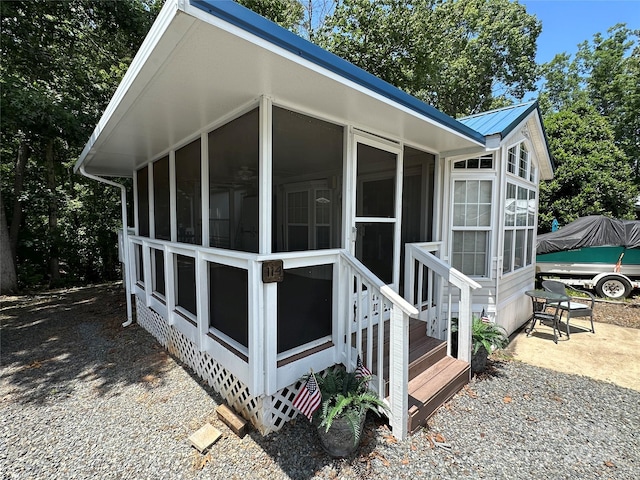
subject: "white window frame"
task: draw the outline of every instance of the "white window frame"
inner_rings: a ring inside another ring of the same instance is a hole
[[[504,195],[504,208],[502,212],[503,235],[501,275],[505,276],[532,267],[535,263],[533,253],[533,242],[535,235],[537,216],[538,189],[536,182],[538,173],[531,157],[531,150],[524,140],[508,148],[507,154],[507,168]],[[518,202],[525,200],[518,197],[523,189],[526,193],[526,203],[525,223],[518,225]],[[522,259],[516,266],[516,251],[518,235],[523,235],[522,246]],[[507,221],[507,210],[510,204],[514,206],[513,223]],[[515,159],[515,171],[511,172],[509,168],[511,159]],[[515,189],[514,198],[507,198],[511,186]],[[527,155],[523,159],[523,152]],[[524,160],[524,169],[522,164]]]
[[[466,275],[472,278],[486,279],[491,277],[491,272],[490,268],[492,236],[494,221],[494,206],[495,177],[493,174],[485,175],[480,174],[481,171],[486,171],[489,169],[455,169],[452,162],[451,167],[452,174],[451,181],[450,204],[451,205],[450,214],[451,235],[449,242],[449,260],[452,265]],[[490,199],[488,203],[490,209],[488,213],[489,225],[467,226],[456,226],[454,219],[456,182],[462,182],[468,183],[473,181],[482,182],[488,182],[490,185]],[[456,266],[453,259],[454,249],[454,237],[457,232],[471,232],[485,232],[486,236],[486,243],[484,252],[476,251],[476,254],[481,253],[485,255],[484,272],[481,276],[475,273],[471,274],[464,271],[461,265]]]
[[[318,223],[316,205],[316,195],[318,191],[329,190],[329,204],[333,207],[334,200],[328,182],[311,181],[309,182],[300,182],[285,185],[283,189],[284,197],[284,206],[283,210],[284,216],[284,243],[285,251],[289,251],[289,226],[307,226],[308,246],[307,250],[317,250],[317,227],[329,227],[329,239],[333,236],[332,225],[333,215],[332,208],[329,209],[329,224]],[[305,193],[308,199],[307,208],[307,223],[301,223],[291,222],[289,216],[289,195],[293,193]],[[331,247],[323,247],[323,249],[327,249]]]

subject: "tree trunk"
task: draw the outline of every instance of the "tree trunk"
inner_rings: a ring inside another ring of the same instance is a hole
[[[29,156],[29,148],[25,141],[21,141],[18,150],[15,167],[14,190],[14,196],[10,230],[9,234],[9,238],[11,253],[11,257],[15,271],[17,268],[17,248],[19,231],[21,226],[22,218],[22,205],[21,198],[23,190],[24,180],[24,175],[26,168],[27,160]]]
[[[13,256],[9,240],[9,235],[4,208],[2,201],[2,197],[0,194],[0,294],[14,293],[17,289],[17,279]]]
[[[50,193],[49,210],[48,235],[50,240],[49,251],[49,286],[53,287],[60,281],[59,260],[59,249],[58,245],[59,241],[58,226],[58,204],[56,190],[56,183],[54,157],[54,139],[48,141],[45,154],[46,155],[47,175],[47,186]]]

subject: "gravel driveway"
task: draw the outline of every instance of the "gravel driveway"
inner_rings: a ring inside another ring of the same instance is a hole
[[[221,399],[172,358],[147,333],[136,325],[123,329],[124,295],[118,284],[26,297],[3,297],[1,306],[0,473],[3,479],[105,478],[122,479],[280,479],[475,478],[636,479],[640,470],[640,393],[577,375],[559,373],[513,361],[494,361],[489,373],[477,378],[432,418],[428,428],[397,444],[383,423],[368,419],[363,445],[353,458],[335,461],[323,454],[306,419],[290,423],[279,433],[262,438],[255,430],[240,440],[213,413]],[[187,437],[208,421],[224,433],[207,455],[198,454],[188,445]]]

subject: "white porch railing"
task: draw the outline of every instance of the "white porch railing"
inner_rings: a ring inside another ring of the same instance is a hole
[[[340,291],[344,297],[340,337],[347,339],[344,345],[342,362],[351,369],[355,367],[358,356],[366,349],[366,358],[361,359],[374,376],[374,387],[380,398],[385,399],[384,344],[385,321],[389,326],[390,340],[388,356],[389,364],[389,422],[395,437],[402,439],[406,438],[408,426],[408,362],[409,340],[409,317],[418,315],[418,310],[411,305],[377,277],[358,260],[344,249],[341,253],[341,276]],[[352,338],[355,334],[355,348]],[[364,340],[366,348],[362,349]]]
[[[427,331],[428,335],[448,341],[448,354],[451,355],[451,328],[454,310],[454,303],[457,303],[458,333],[458,358],[467,362],[471,362],[471,342],[472,310],[471,291],[481,287],[479,284],[438,258],[435,254],[439,252],[440,242],[405,244],[405,294],[408,298],[409,303],[415,306],[420,312],[419,318],[427,323]]]
[[[407,391],[408,377],[409,317],[418,317],[425,302],[421,291],[428,290],[426,302],[437,307],[437,311],[430,312],[442,319],[442,288],[454,286],[460,289],[460,352],[470,351],[470,323],[471,313],[470,290],[480,286],[423,249],[436,248],[422,245],[407,245],[407,292],[411,293],[409,302],[396,293],[346,250],[325,250],[281,253],[264,255],[164,241],[129,235],[129,261],[127,278],[132,292],[165,318],[200,350],[208,353],[246,385],[254,396],[271,395],[293,384],[311,368],[316,372],[341,362],[351,370],[355,368],[358,353],[374,376],[372,387],[383,400],[387,397],[385,379],[389,379],[388,389],[389,421],[395,436],[403,438],[407,437],[408,401]],[[284,269],[321,265],[333,265],[333,324],[329,348],[299,350],[285,362],[277,350],[278,317],[277,313],[278,283],[262,283],[262,261],[282,259]],[[248,324],[248,339],[246,347],[209,326],[209,263],[214,263],[247,270]],[[177,305],[177,255],[194,259],[195,302],[196,315]],[[163,252],[165,293],[160,295],[155,286],[156,276],[154,249]],[[452,288],[448,288],[448,323],[451,319]],[[389,352],[384,352],[385,328],[389,328]],[[423,281],[425,268],[428,282]],[[415,299],[413,291],[421,292]]]

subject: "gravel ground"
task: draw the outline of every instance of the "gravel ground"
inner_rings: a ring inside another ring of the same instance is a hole
[[[512,361],[493,359],[489,372],[476,378],[431,418],[429,426],[403,442],[396,443],[383,423],[369,418],[360,450],[351,458],[335,461],[323,454],[306,419],[289,423],[281,432],[264,437],[253,431],[240,440],[213,413],[222,400],[164,351],[149,334],[136,325],[121,329],[124,296],[118,284],[25,297],[3,297],[0,315],[2,322],[0,400],[0,476],[4,479],[102,478],[159,479],[321,479],[479,478],[636,479],[640,470],[640,393],[582,376],[558,373]],[[208,421],[224,434],[205,456],[190,448],[187,437]]]

